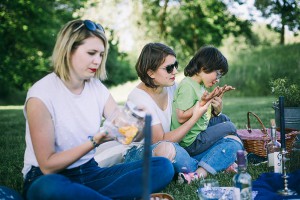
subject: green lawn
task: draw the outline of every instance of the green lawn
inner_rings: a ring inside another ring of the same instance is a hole
[[[0,106],[0,142],[1,146],[0,153],[0,185],[4,185],[13,188],[18,191],[22,191],[22,177],[21,170],[23,166],[23,155],[25,147],[25,123],[22,108],[22,106]],[[244,98],[226,98],[226,95],[224,98],[224,108],[223,113],[227,114],[236,125],[239,128],[244,128],[246,124],[246,115],[247,111],[251,111],[259,115],[265,126],[269,127],[269,120],[274,117],[274,111],[272,108],[272,102],[274,99],[270,97]],[[197,188],[197,182],[190,185],[180,185],[174,182],[173,182],[163,191],[173,195],[177,200],[189,200],[198,199],[198,198],[195,192]],[[267,170],[264,164],[256,166],[250,164],[248,168],[249,172],[252,176],[255,180],[259,175]],[[214,177],[219,180],[221,186],[231,186],[231,181],[233,174],[220,173]],[[259,124],[257,123],[255,119],[251,119],[251,126],[254,128],[260,128]]]

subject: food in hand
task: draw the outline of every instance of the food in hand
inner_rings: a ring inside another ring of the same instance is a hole
[[[233,90],[235,90],[235,88],[231,86],[227,85],[224,85],[222,88],[222,90],[220,94],[218,96],[222,98],[225,92]]]
[[[201,98],[200,105],[201,106],[203,106],[209,101],[215,97],[220,97],[222,98],[225,92],[232,90],[235,90],[235,88],[231,86],[225,85],[222,87],[218,87],[220,86],[215,87],[213,91],[210,93],[209,94],[206,90],[204,93]]]
[[[128,145],[126,144],[130,144],[138,132],[138,128],[133,125],[128,125],[130,126],[125,126],[121,127],[118,129],[121,134],[125,136],[124,141],[123,139],[122,143]]]

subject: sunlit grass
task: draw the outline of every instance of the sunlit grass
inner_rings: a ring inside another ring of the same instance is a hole
[[[0,106],[0,110],[18,110],[23,109],[23,105],[13,105],[9,106]]]

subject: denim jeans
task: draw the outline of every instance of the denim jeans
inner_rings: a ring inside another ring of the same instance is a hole
[[[230,134],[237,135],[236,132],[236,128],[235,126],[226,115],[222,114],[220,116],[214,117],[210,119],[208,126],[206,130],[200,132],[197,136],[195,140],[190,146],[186,147],[185,148],[188,153],[192,156],[198,155],[199,154],[205,151],[211,147],[214,143],[226,136]]]
[[[141,198],[143,193],[143,186],[142,182],[143,172],[143,161],[121,164],[106,168],[100,168],[95,160],[93,159],[88,162],[78,167],[71,169],[67,169],[57,174],[43,175],[41,171],[38,167],[32,167],[30,171],[27,173],[24,184],[24,195],[29,199],[87,199],[98,199],[102,200],[115,199],[128,199]],[[160,157],[156,157],[151,159],[151,192],[157,192],[162,190],[173,179],[174,171],[171,163],[168,159]]]
[[[176,153],[175,157],[172,162],[174,169],[175,173],[184,172],[186,173],[191,172],[195,172],[198,167],[198,161],[190,156],[186,150],[177,143],[175,143],[169,142],[172,143],[175,149]],[[144,150],[143,145],[139,147],[135,146],[128,150],[128,151],[125,156],[124,161],[126,163],[132,162],[134,161],[141,160],[143,157],[143,152]],[[152,151],[156,148],[158,144],[162,142],[163,141],[158,142],[158,143],[151,145]],[[165,141],[163,142],[167,142],[169,141]]]
[[[11,199],[18,200],[23,200],[22,196],[18,192],[11,188],[9,188],[5,186],[0,186],[0,200],[7,200]]]
[[[242,144],[239,142],[231,138],[224,138],[220,140],[219,140],[212,146],[207,150],[193,157],[194,158],[199,161],[198,165],[202,167],[207,171],[213,175],[220,171],[224,170],[234,163],[236,159],[236,154],[238,150],[240,150],[244,149]]]

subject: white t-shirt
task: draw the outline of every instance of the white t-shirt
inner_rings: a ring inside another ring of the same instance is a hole
[[[141,106],[146,108],[147,112],[151,112],[150,113],[152,117],[152,126],[157,124],[161,124],[165,133],[170,131],[171,120],[172,110],[172,104],[174,92],[176,88],[176,84],[174,84],[174,85],[170,87],[166,87],[168,95],[168,105],[166,109],[165,110],[161,110],[160,108],[155,102],[150,95],[143,90],[140,89],[136,87],[132,90],[128,97],[127,101],[131,101],[132,102],[137,106]]]
[[[27,115],[25,107],[28,99],[32,97],[39,98],[46,106],[51,116],[53,122],[55,135],[55,148],[56,152],[64,151],[80,145],[88,140],[88,136],[96,134],[99,130],[103,114],[104,107],[110,94],[108,90],[98,79],[92,78],[89,82],[85,82],[84,88],[81,94],[77,95],[70,92],[60,79],[54,72],[46,76],[34,84],[27,93],[24,109],[24,114],[26,121],[26,148],[24,158],[24,167],[22,171],[23,175],[25,176],[32,166],[39,166],[33,149],[27,118]],[[94,156],[95,150],[92,150],[77,161],[68,167],[68,169],[79,166],[87,162]]]

